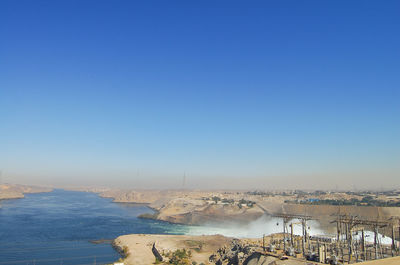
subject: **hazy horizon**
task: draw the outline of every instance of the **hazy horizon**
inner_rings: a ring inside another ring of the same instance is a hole
[[[257,1],[250,4],[237,1],[166,2],[92,1],[0,1],[0,169],[3,182],[39,185],[72,186],[106,186],[119,188],[168,189],[185,187],[191,189],[387,189],[400,187],[400,68],[399,1],[306,1]]]

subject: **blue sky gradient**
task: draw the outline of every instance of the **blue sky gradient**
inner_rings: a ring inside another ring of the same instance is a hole
[[[0,1],[0,169],[6,182],[64,185],[104,185],[146,188],[179,188],[185,171],[191,188],[370,188],[399,186],[400,158],[400,1],[118,1],[7,1]]]

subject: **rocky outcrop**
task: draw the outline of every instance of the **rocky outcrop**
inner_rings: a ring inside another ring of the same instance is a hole
[[[153,243],[152,250],[153,255],[154,255],[156,260],[159,261],[163,261],[163,258],[155,246],[155,243]]]
[[[207,223],[229,222],[246,223],[256,220],[264,214],[264,211],[255,205],[254,207],[240,206],[240,207],[236,204],[210,203],[202,200],[182,199],[174,199],[167,203],[167,204],[160,208],[157,219],[174,223],[178,223],[194,225],[199,225]]]
[[[237,239],[233,239],[229,245],[226,245],[217,250],[218,251],[209,257],[209,261],[216,264],[239,265],[243,264],[248,257],[248,256],[255,252],[258,247],[256,246],[250,246],[242,243],[242,241]]]
[[[304,265],[308,262],[294,259],[290,259],[284,256],[273,256],[264,254],[259,246],[245,243],[245,241],[241,240],[233,239],[230,244],[222,247],[209,257],[209,261],[211,264],[222,265]]]
[[[12,184],[3,184],[1,185],[0,186],[0,200],[5,199],[13,199],[24,198],[24,194],[29,193],[35,193],[48,192],[52,191],[52,188],[42,187],[31,186]]]
[[[118,190],[108,190],[100,193],[101,197],[109,198],[113,198],[113,202],[130,202],[137,203],[150,204],[154,203],[159,200],[169,201],[174,193],[167,191],[136,191],[128,190],[130,191]]]
[[[258,252],[254,252],[246,258],[246,259],[243,263],[243,265],[276,265],[280,263],[281,262],[278,258],[270,256],[264,255],[262,253]]]
[[[100,196],[105,197],[113,198],[114,202],[124,202],[145,203],[151,208],[155,210],[156,214],[146,214],[139,217],[144,218],[155,219],[175,223],[193,225],[201,225],[207,223],[231,222],[242,223],[248,223],[257,219],[264,214],[264,210],[260,208],[257,204],[247,205],[238,203],[240,199],[243,199],[243,194],[230,193],[232,194],[210,192],[192,191],[138,191],[108,190],[100,193]],[[230,197],[231,203],[219,201],[213,201],[210,199],[214,196],[220,198]]]

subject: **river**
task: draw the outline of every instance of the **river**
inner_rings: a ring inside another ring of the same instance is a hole
[[[0,264],[47,265],[61,264],[65,265],[102,264],[110,263],[117,260],[120,256],[112,247],[109,241],[104,243],[94,244],[89,241],[104,239],[111,240],[121,235],[133,233],[176,234],[187,234],[191,227],[150,220],[136,218],[140,214],[153,212],[147,206],[127,203],[113,203],[109,198],[102,198],[92,193],[58,190],[47,193],[26,194],[24,199],[0,200]]]

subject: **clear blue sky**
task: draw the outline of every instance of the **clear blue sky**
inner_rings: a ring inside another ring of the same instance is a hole
[[[67,185],[76,184],[110,185],[130,187],[180,188],[184,171],[187,176],[187,187],[210,188],[228,188],[337,187],[399,187],[400,166],[400,1],[231,1],[49,1],[2,0],[0,4],[0,168],[3,172],[3,181],[10,182]]]

